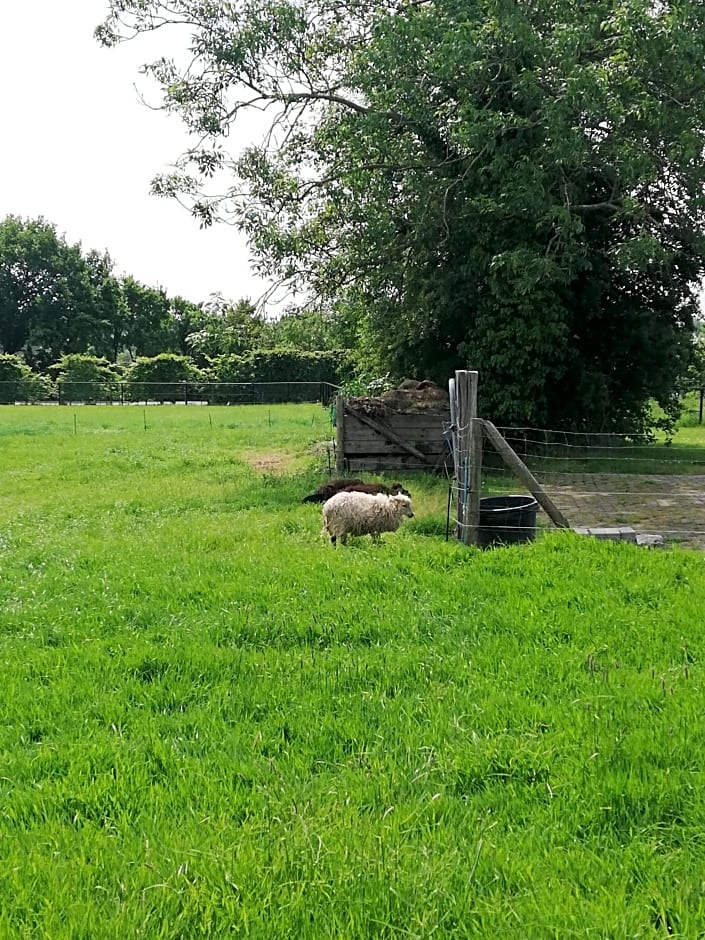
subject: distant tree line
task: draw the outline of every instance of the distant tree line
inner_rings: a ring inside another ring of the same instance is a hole
[[[322,313],[297,310],[272,321],[262,316],[248,298],[232,303],[217,294],[201,304],[168,294],[164,289],[141,284],[133,276],[116,274],[114,261],[107,252],[82,251],[80,244],[70,244],[45,219],[25,220],[10,215],[0,222],[0,381],[5,387],[0,399],[10,400],[18,387],[22,389],[21,399],[34,400],[53,395],[57,382],[78,395],[79,384],[94,383],[96,393],[123,379],[131,383],[319,381],[339,382],[350,367],[347,337],[331,318]]]

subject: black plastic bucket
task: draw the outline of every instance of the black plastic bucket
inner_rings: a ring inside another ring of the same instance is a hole
[[[480,512],[478,545],[483,548],[494,545],[522,543],[535,540],[536,531],[536,519],[538,503],[532,495],[508,495],[484,498],[480,499]]]

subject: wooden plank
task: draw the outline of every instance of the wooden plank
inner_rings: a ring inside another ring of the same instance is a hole
[[[401,469],[402,470],[408,468],[422,469],[428,472],[428,466],[426,462],[422,462],[411,456],[396,456],[386,457],[382,455],[361,455],[350,458],[350,469],[354,464],[358,467],[371,466],[375,465]]]
[[[402,474],[428,472],[429,468],[427,463],[422,463],[409,457],[407,461],[391,460],[371,458],[350,458],[346,464],[348,471],[351,475],[366,473]]]
[[[424,436],[430,434],[441,435],[443,431],[442,425],[423,425],[418,423],[413,426],[402,427],[390,426],[364,415],[353,415],[346,413],[346,426],[360,432],[369,433],[373,431],[387,436],[390,431],[399,436],[403,435],[405,439],[413,439],[418,435]]]
[[[486,419],[482,423],[486,436],[509,467],[526,486],[557,527],[562,528],[570,528],[570,524],[566,518],[553,502],[530,471],[507,443],[494,425]]]
[[[366,415],[365,412],[346,409],[346,418],[354,424],[357,418],[361,416],[370,418],[383,428],[389,428],[396,433],[413,435],[418,432],[427,433],[434,431],[439,434],[443,434],[443,427],[450,423],[450,411],[443,415],[413,414],[404,415],[398,414],[385,416],[377,415]]]
[[[394,429],[401,427],[405,429],[419,427],[436,426],[440,427],[445,422],[447,423],[450,419],[450,410],[447,409],[442,412],[424,412],[426,411],[404,413],[398,412],[391,413],[385,416],[375,416],[379,422],[392,427]]]
[[[430,442],[439,441],[444,439],[443,427],[437,426],[435,427],[428,427],[424,428],[420,427],[406,430],[397,428],[392,428],[392,430],[405,440],[423,442],[425,441]]]
[[[381,439],[357,438],[352,439],[348,438],[345,444],[346,455],[366,453],[389,454],[397,454],[408,453],[408,450],[393,442],[385,441]],[[444,452],[443,442],[435,442],[430,444],[414,442],[413,446],[428,459],[435,458]]]
[[[354,447],[347,443],[345,453],[346,459],[360,458],[365,457],[394,460],[409,456],[415,460],[419,460],[428,468],[431,463],[435,464],[441,460],[447,453],[440,450],[436,452],[432,451],[425,452],[422,460],[394,445],[390,445],[387,447]]]
[[[374,443],[389,439],[384,435],[346,416],[346,427],[345,434],[346,442],[357,441],[367,441]],[[404,440],[422,449],[420,445],[426,445],[437,449],[444,440],[444,436],[438,428],[426,433],[418,432],[404,436]]]

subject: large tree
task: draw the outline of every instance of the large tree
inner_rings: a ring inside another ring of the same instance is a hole
[[[186,350],[200,366],[206,366],[210,359],[223,355],[240,355],[255,348],[271,345],[268,341],[268,325],[249,299],[242,299],[234,304],[218,294],[214,294],[203,306],[200,321],[197,326],[186,338]]]
[[[130,320],[130,313],[125,300],[120,279],[114,273],[114,262],[108,252],[101,253],[91,249],[86,257],[93,297],[95,320],[92,331],[95,337],[93,342],[84,344],[82,352],[87,351],[89,344],[98,356],[103,356],[116,363],[119,353],[125,344],[125,332]]]
[[[126,351],[134,358],[168,352],[184,352],[185,335],[195,330],[203,314],[200,308],[179,297],[170,299],[163,289],[146,286],[128,275],[115,275],[115,263],[108,253],[91,250],[84,256],[80,244],[70,245],[58,234],[54,225],[43,219],[25,220],[9,216],[0,222],[0,353],[22,353],[27,361],[43,369],[66,354],[91,352],[115,362],[121,352]]]
[[[174,333],[173,308],[165,290],[144,285],[131,276],[126,276],[121,279],[121,289],[127,317],[121,325],[120,346],[128,350],[134,357],[152,357],[164,353],[174,351],[176,344]]]
[[[165,57],[145,68],[162,86],[164,108],[179,113],[201,142],[182,158],[174,172],[155,179],[155,191],[189,199],[203,223],[232,215],[247,232],[261,267],[354,319],[369,360],[380,369],[444,379],[457,366],[480,369],[483,412],[497,421],[636,431],[649,425],[652,397],[672,411],[674,391],[690,355],[698,283],[704,271],[703,214],[705,99],[705,5],[685,0],[283,0],[111,0],[111,14],[96,34],[105,45],[176,22],[192,37],[184,68]],[[231,158],[223,146],[247,110],[270,116],[262,142]]]
[[[100,328],[89,266],[81,252],[80,245],[71,245],[58,235],[54,226],[43,219],[23,220],[9,215],[0,224],[0,350],[10,354],[23,351],[27,359],[45,365],[55,360],[61,353],[78,351],[99,340]]]

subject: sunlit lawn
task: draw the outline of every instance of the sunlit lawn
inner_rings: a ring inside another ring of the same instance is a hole
[[[702,555],[675,550],[657,552],[563,535],[546,536],[534,544],[483,552],[444,540],[447,482],[436,478],[407,479],[417,516],[375,548],[367,538],[335,551],[320,536],[320,508],[299,502],[322,477],[331,430],[329,413],[318,406],[225,407],[1,408],[0,415],[0,649],[3,689],[0,723],[0,936],[33,938],[334,937],[698,937],[705,923],[703,664],[705,660],[705,574]]]

